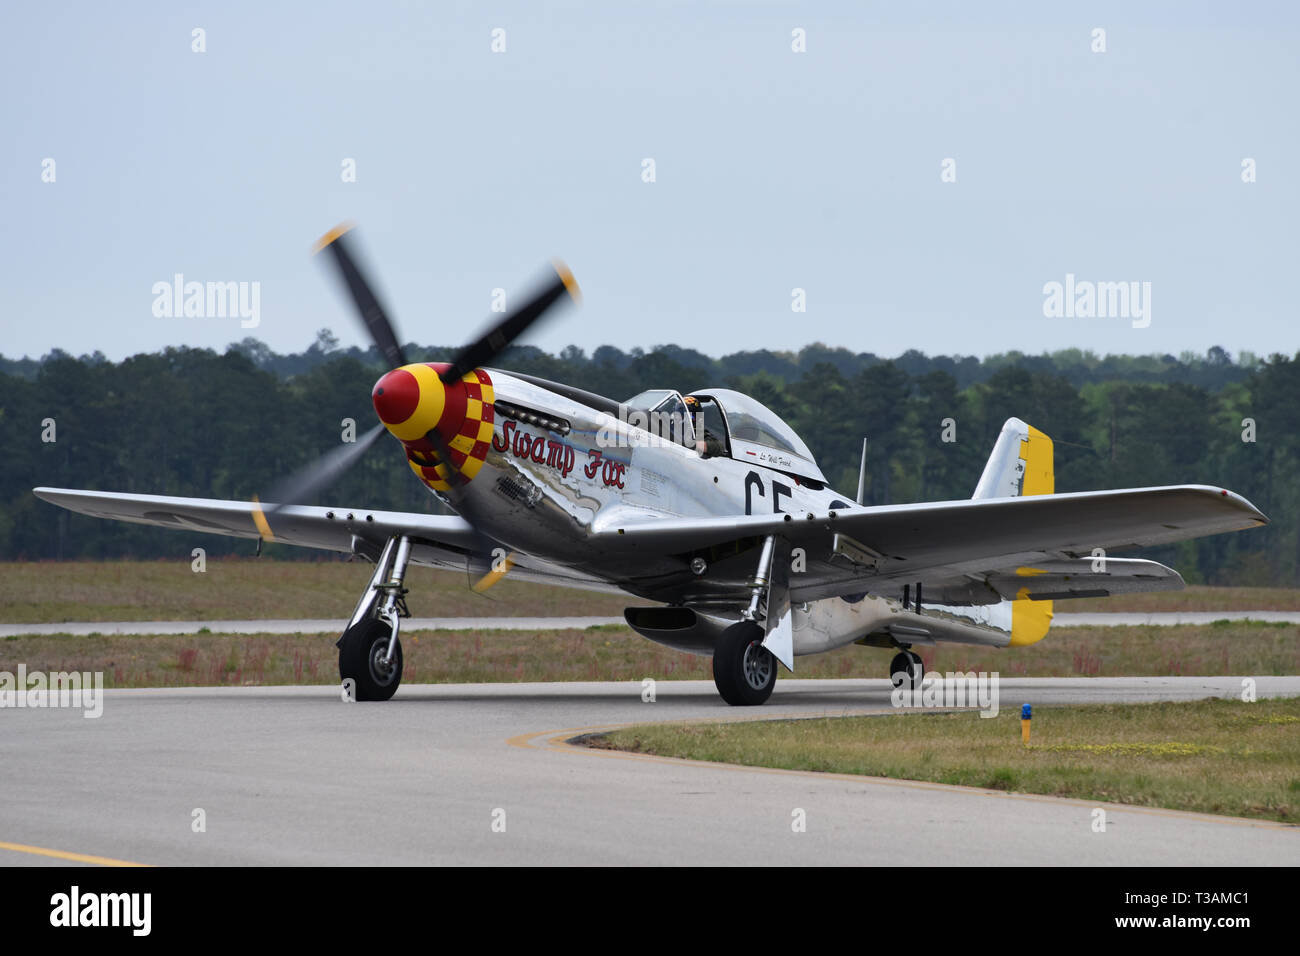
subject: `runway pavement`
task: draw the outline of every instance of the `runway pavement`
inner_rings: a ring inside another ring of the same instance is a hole
[[[260,620],[79,622],[0,624],[0,636],[67,634],[78,636],[94,634],[161,635],[190,634],[202,631],[227,634],[280,634],[341,632],[347,622],[340,619],[264,619]],[[1076,627],[1206,624],[1221,620],[1238,621],[1248,620],[1300,624],[1300,612],[1274,611],[1223,611],[1219,612],[1177,612],[1057,613],[1053,620],[1053,628]],[[413,618],[403,622],[403,631],[432,630],[534,630],[583,629],[594,626],[626,626],[623,617],[477,617]]]
[[[405,686],[386,704],[345,703],[331,687],[135,690],[109,691],[98,720],[71,709],[1,709],[0,864],[65,864],[82,855],[153,864],[653,864],[1138,865],[1294,864],[1300,860],[1300,829],[1270,823],[1110,806],[1106,833],[1092,832],[1094,803],[890,780],[730,767],[588,750],[563,742],[585,731],[634,722],[884,712],[890,685],[882,680],[782,680],[766,708],[740,710],[723,705],[710,682],[658,682],[655,703],[642,702],[640,682]],[[1237,678],[1004,679],[1003,706],[1235,696],[1241,687]],[[1261,677],[1260,695],[1300,695],[1300,677]],[[806,832],[792,832],[792,813],[806,813]],[[203,810],[207,832],[193,832],[194,811]]]

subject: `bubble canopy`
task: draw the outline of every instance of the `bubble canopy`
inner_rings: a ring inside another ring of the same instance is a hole
[[[707,388],[690,393],[702,403],[712,400],[722,411],[727,428],[731,457],[783,471],[825,484],[826,479],[816,464],[811,452],[795,431],[766,406],[749,396],[731,389],[721,388]]]

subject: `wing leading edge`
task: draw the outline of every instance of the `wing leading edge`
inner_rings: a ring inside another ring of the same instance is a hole
[[[413,563],[482,576],[491,558],[479,552],[484,542],[461,517],[428,514],[291,505],[271,513],[256,502],[133,494],[41,487],[32,491],[43,500],[72,511],[94,517],[251,539],[263,538],[285,544],[360,555],[374,561],[389,537],[404,535],[412,539],[411,559]],[[614,591],[618,589],[598,578],[527,555],[515,553],[510,570],[511,578],[579,589]],[[267,522],[268,536],[259,529],[259,521]]]
[[[772,534],[783,536],[794,546],[808,549],[809,571],[791,578],[792,597],[803,600],[857,593],[873,583],[929,581],[1005,572],[1059,558],[1090,558],[1097,547],[1106,552],[1164,544],[1202,536],[1263,526],[1269,520],[1245,498],[1223,489],[1193,485],[840,509],[820,513],[757,515],[722,518],[648,520],[607,528],[596,535],[601,549],[687,554]],[[837,535],[852,542],[855,559],[851,568],[834,560]]]
[[[463,551],[473,547],[474,537],[469,525],[460,517],[292,505],[283,507],[271,517],[269,540],[305,547],[352,553],[356,537],[365,545],[378,548],[392,535],[406,535]],[[95,517],[252,539],[264,537],[257,522],[267,520],[256,502],[132,494],[42,487],[32,490],[37,497],[71,511]]]

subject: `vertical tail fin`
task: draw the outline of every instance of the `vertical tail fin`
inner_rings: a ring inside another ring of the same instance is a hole
[[[978,499],[1049,494],[1054,493],[1053,443],[1048,436],[1017,418],[1010,418],[1005,423],[972,497]]]
[[[1054,494],[1054,464],[1053,443],[1048,436],[1017,418],[1010,418],[1005,423],[972,497],[978,499]],[[1052,601],[1034,601],[1022,596],[1028,593],[1027,586],[1018,592],[1021,596],[1010,602],[1012,615],[1011,646],[1034,644],[1047,634],[1053,615]],[[1033,568],[1020,568],[1017,572],[1027,577],[1033,576]]]

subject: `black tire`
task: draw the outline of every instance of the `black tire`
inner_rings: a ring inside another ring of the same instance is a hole
[[[386,651],[391,632],[384,622],[370,619],[344,633],[339,650],[339,668],[341,680],[352,679],[355,683],[355,693],[357,701],[383,701],[391,698],[400,684],[403,670],[403,657],[400,639],[395,649],[393,667],[386,674],[377,661]]]
[[[909,651],[902,651],[893,658],[890,667],[890,676],[892,684],[896,688],[902,686],[909,690],[915,690],[919,688],[923,677],[923,663],[919,655]]]
[[[777,676],[777,660],[761,643],[765,636],[762,628],[755,623],[742,621],[727,627],[714,649],[713,670],[715,685],[720,695],[729,704],[735,706],[754,706],[763,704],[772,694]]]

